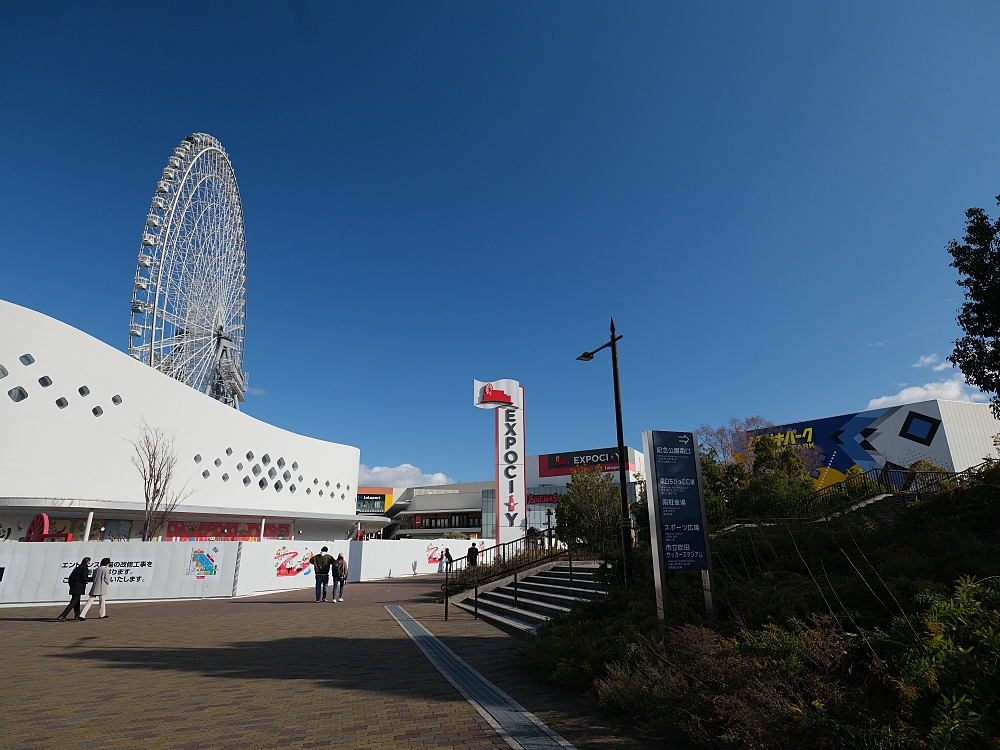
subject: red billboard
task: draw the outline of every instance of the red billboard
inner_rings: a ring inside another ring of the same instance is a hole
[[[592,467],[600,467],[601,471],[606,473],[617,472],[619,468],[617,448],[591,450],[538,455],[540,477],[565,476],[571,475],[574,470]],[[626,470],[633,472],[637,470],[631,448],[626,448],[628,455],[626,462]]]

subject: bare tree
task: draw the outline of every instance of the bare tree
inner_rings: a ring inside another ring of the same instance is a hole
[[[715,449],[718,460],[726,464],[737,462],[752,462],[752,433],[775,427],[774,423],[757,416],[752,416],[744,419],[730,418],[728,426],[713,428],[704,424],[697,432],[698,439],[707,449]]]
[[[193,494],[195,490],[187,488],[187,481],[177,490],[173,489],[174,473],[178,460],[174,446],[175,434],[167,435],[160,427],[150,427],[143,418],[138,427],[139,435],[135,441],[129,441],[135,450],[131,460],[142,477],[145,503],[143,541],[152,541],[172,517],[178,505]]]

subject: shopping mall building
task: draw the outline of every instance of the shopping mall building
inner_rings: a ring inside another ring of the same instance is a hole
[[[395,501],[385,513],[393,521],[385,531],[387,538],[436,538],[447,532],[459,532],[475,538],[493,538],[495,534],[496,481],[409,488],[395,496]],[[526,460],[527,504],[528,511],[527,530],[545,530],[549,524],[556,526],[555,511],[559,496],[565,494],[574,470],[585,468],[599,468],[602,473],[610,475],[616,484],[619,479],[618,451],[616,447],[528,456]],[[643,454],[628,447],[626,467],[630,495],[634,497],[636,474],[644,471]]]
[[[994,437],[1000,435],[1000,424],[988,404],[940,400],[929,400],[921,402],[785,424],[760,430],[755,434],[776,434],[783,444],[817,449],[820,466],[811,472],[820,488],[842,481],[852,469],[864,471],[881,468],[907,468],[921,460],[957,473],[981,463],[988,457],[997,458]]]

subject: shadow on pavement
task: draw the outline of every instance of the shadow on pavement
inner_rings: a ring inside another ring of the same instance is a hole
[[[432,574],[428,575],[351,583],[345,587],[345,602],[316,604],[314,587],[234,598],[163,600],[144,602],[117,601],[112,598],[107,603],[110,620],[148,620],[162,617],[217,616],[238,618],[240,614],[267,611],[259,605],[297,605],[303,610],[327,611],[331,614],[337,610],[370,607],[381,607],[386,604],[432,604],[437,602],[444,576]],[[0,609],[0,613],[12,613],[5,617],[0,617],[0,622],[54,622],[64,604],[59,607],[52,605],[44,608],[28,605],[23,608]],[[23,612],[23,616],[12,616],[17,611]],[[88,617],[88,623],[96,617]],[[294,611],[294,606],[287,609]]]
[[[400,629],[400,638],[357,638],[332,636],[289,637],[263,641],[237,642],[220,647],[178,648],[153,648],[107,647],[80,649],[51,655],[55,658],[118,669],[134,669],[152,673],[168,671],[193,673],[204,677],[248,680],[305,680],[317,683],[313,686],[409,696],[419,693],[423,698],[454,699],[453,689],[428,662],[411,640]],[[464,646],[472,650],[488,647],[491,639],[473,638]]]

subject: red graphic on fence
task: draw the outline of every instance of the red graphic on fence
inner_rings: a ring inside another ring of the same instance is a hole
[[[302,574],[308,575],[310,571],[310,566],[312,555],[311,551],[307,549],[296,550],[287,548],[283,546],[276,551],[274,559],[277,577],[283,577],[294,576]]]

